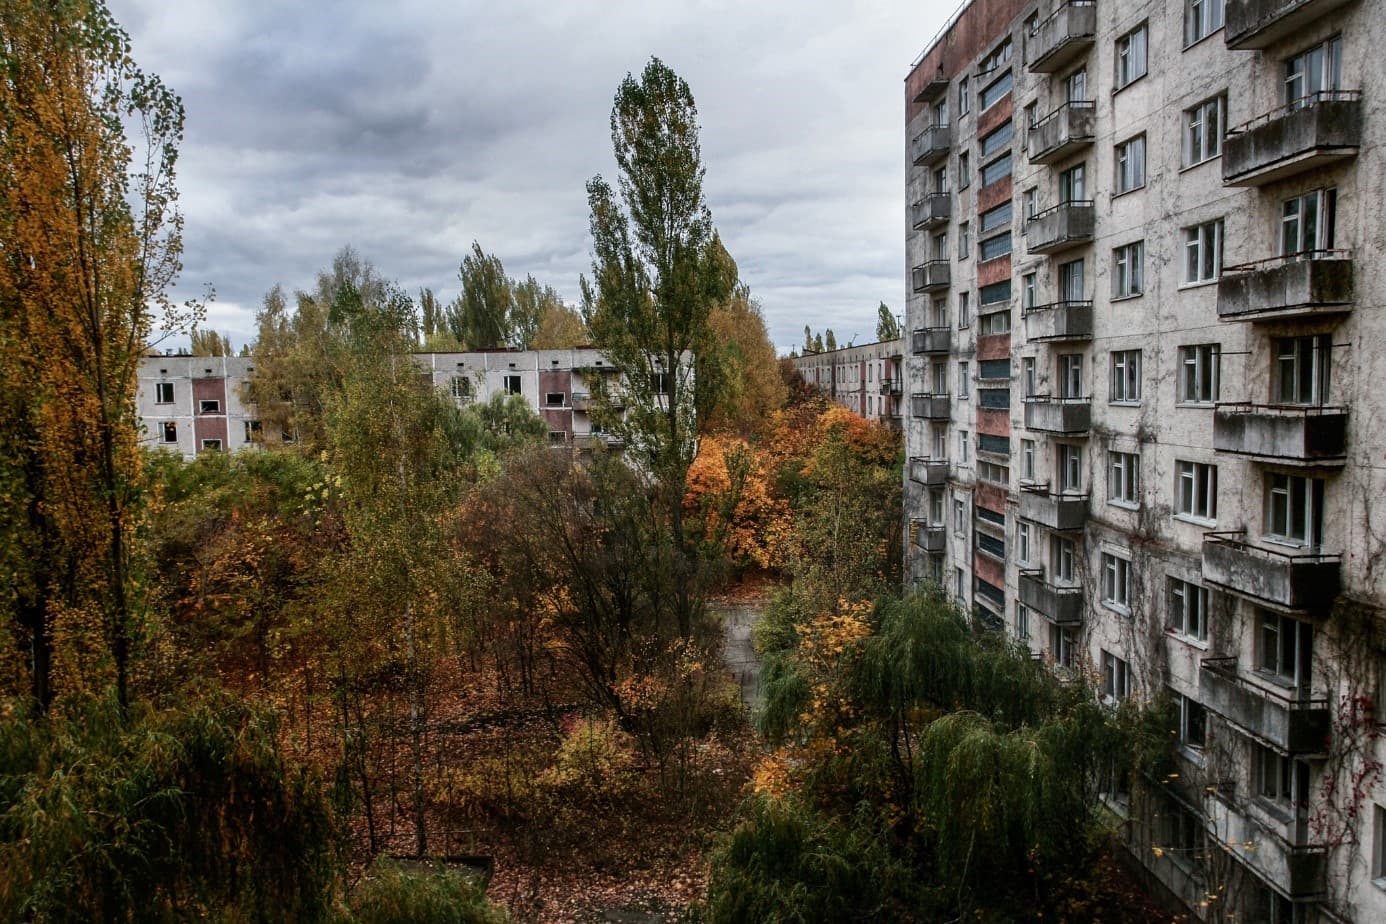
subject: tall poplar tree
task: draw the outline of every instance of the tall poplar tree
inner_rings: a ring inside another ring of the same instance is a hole
[[[657,58],[651,58],[638,79],[629,73],[617,89],[611,117],[612,142],[618,169],[616,190],[599,175],[587,183],[594,252],[592,284],[583,279],[585,316],[595,344],[621,369],[625,379],[626,417],[613,426],[657,479],[676,545],[683,553],[683,568],[691,572],[695,555],[683,529],[682,508],[688,470],[696,453],[697,357],[715,352],[715,341],[708,321],[714,307],[728,297],[733,285],[705,198],[696,106],[688,84]],[[686,579],[679,582],[678,625],[685,638],[691,633],[694,605]]]
[[[122,706],[129,701],[130,666],[139,608],[130,547],[141,498],[139,423],[134,404],[137,367],[160,307],[176,315],[165,294],[180,269],[181,233],[174,169],[183,126],[182,102],[155,77],[140,71],[131,59],[129,40],[100,0],[8,0],[0,5],[0,382],[0,480],[8,496],[0,506],[0,563],[13,578],[0,596],[2,622],[25,651],[31,696],[43,707],[58,691],[113,680]]]

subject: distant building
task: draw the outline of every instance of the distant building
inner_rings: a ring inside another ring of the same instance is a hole
[[[901,424],[903,377],[903,341],[897,339],[821,352],[808,352],[792,360],[807,384],[839,404],[866,418],[899,428]]]
[[[415,353],[414,358],[431,377],[435,385],[460,403],[485,402],[498,393],[519,395],[547,422],[551,443],[587,448],[600,444],[612,449],[621,447],[616,437],[602,432],[589,413],[596,380],[619,379],[620,372],[596,349],[527,351],[502,350],[456,353]],[[242,387],[254,374],[254,359],[246,357],[197,357],[182,355],[150,355],[143,359],[139,374],[137,405],[143,424],[145,445],[167,448],[190,458],[207,451],[232,451],[262,443],[262,426],[255,406],[241,401]],[[283,440],[292,441],[293,434],[282,434]]]

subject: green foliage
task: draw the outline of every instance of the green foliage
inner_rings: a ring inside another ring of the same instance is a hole
[[[229,698],[214,697],[185,707],[157,712],[138,709],[126,720],[111,699],[73,703],[68,713],[37,723],[21,709],[0,720],[0,870],[0,918],[7,920],[76,921],[167,921],[197,919],[233,921],[320,920],[327,914],[336,875],[336,830],[316,779],[282,759],[273,718]]]
[[[444,870],[421,872],[409,871],[392,861],[382,859],[377,862],[351,896],[351,914],[341,924],[413,924],[420,921],[441,924],[503,924],[510,918],[488,902],[480,885],[468,877]]]
[[[899,322],[886,304],[881,302],[878,309],[878,319],[876,331],[876,338],[878,342],[890,341],[897,339],[902,335]]]
[[[474,241],[471,253],[464,258],[459,269],[462,292],[449,307],[447,313],[448,328],[458,342],[469,350],[500,348],[509,342],[514,301],[510,281],[499,258],[484,252],[478,242]]]

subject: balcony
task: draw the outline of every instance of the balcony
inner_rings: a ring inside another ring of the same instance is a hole
[[[1351,311],[1354,295],[1354,265],[1351,251],[1343,250],[1304,251],[1305,252],[1223,268],[1217,291],[1217,310],[1219,319],[1226,321],[1266,321],[1294,317],[1342,314]]]
[[[946,353],[950,351],[951,332],[948,327],[919,328],[912,332],[912,351],[916,354],[931,354]]]
[[[1093,327],[1093,309],[1091,301],[1063,301],[1029,308],[1024,311],[1024,317],[1027,339],[1031,341],[1081,341],[1091,339]]]
[[[912,227],[917,230],[930,229],[946,223],[951,218],[952,195],[946,192],[935,192],[925,196],[911,206]]]
[[[910,459],[909,468],[909,475],[911,480],[919,484],[927,486],[936,486],[946,483],[949,471],[949,462],[945,459],[936,459],[917,457]]]
[[[1326,888],[1326,868],[1327,846],[1311,844],[1295,844],[1274,829],[1282,825],[1271,825],[1254,816],[1251,809],[1235,800],[1232,793],[1214,789],[1205,800],[1204,808],[1209,834],[1232,857],[1254,870],[1264,880],[1274,883],[1293,900],[1303,900],[1322,895]]]
[[[1019,517],[1053,530],[1060,531],[1080,530],[1083,526],[1088,514],[1088,494],[1051,493],[1047,484],[1022,486],[1019,496]]]
[[[1312,170],[1320,169],[1356,155],[1361,142],[1362,108],[1359,92],[1334,90],[1318,92],[1276,109],[1240,126],[1228,130],[1223,146],[1222,163],[1223,184],[1229,186],[1260,186]]]
[[[1066,103],[1033,124],[1027,132],[1027,157],[1030,162],[1036,164],[1051,164],[1064,159],[1091,145],[1094,139],[1095,103],[1091,101],[1077,101]]]
[[[1236,657],[1203,658],[1200,663],[1199,682],[1200,698],[1204,705],[1246,734],[1269,744],[1279,750],[1293,754],[1321,754],[1327,752],[1331,729],[1329,700],[1297,696],[1295,689],[1273,686],[1270,680],[1260,681],[1239,672]]]
[[[1202,567],[1204,579],[1234,594],[1280,610],[1315,612],[1328,611],[1340,589],[1340,556],[1309,551],[1295,552],[1248,543],[1243,533],[1211,532],[1205,534],[1202,550]]]
[[[879,384],[879,394],[884,396],[899,395],[901,392],[901,382],[897,379],[887,378],[881,380]]]
[[[914,103],[926,103],[934,101],[940,97],[947,91],[950,82],[944,74],[941,65],[935,76],[923,83],[920,90],[913,98]]]
[[[610,434],[594,433],[590,434],[576,434],[571,437],[571,446],[580,451],[591,451],[597,449],[609,449],[613,450],[623,448],[624,443],[620,438]]]
[[[912,139],[910,146],[911,161],[919,167],[933,164],[947,155],[951,146],[951,127],[946,124],[934,124],[929,126]]]
[[[948,420],[950,416],[950,397],[946,394],[913,394],[911,398],[912,408],[912,416],[917,419],[936,420]]]
[[[1026,224],[1024,233],[1027,250],[1034,254],[1048,254],[1091,243],[1094,235],[1095,219],[1094,203],[1090,200],[1072,200],[1055,206],[1034,215]]]
[[[573,410],[585,412],[591,409],[591,397],[588,393],[573,392],[570,397],[570,405]]]
[[[1224,40],[1228,49],[1247,50],[1263,49],[1308,25],[1316,22],[1327,13],[1345,5],[1350,0],[1226,0]]]
[[[1019,574],[1018,589],[1019,602],[1040,613],[1051,622],[1063,626],[1081,625],[1084,609],[1084,594],[1081,586],[1058,586],[1045,581],[1043,569],[1022,569]]]
[[[1026,49],[1028,70],[1037,73],[1054,73],[1064,68],[1090,49],[1094,43],[1096,26],[1096,4],[1091,0],[1070,0],[1039,24],[1036,33],[1028,39]]]
[[[925,292],[934,291],[946,288],[950,285],[950,265],[948,259],[934,259],[914,267],[912,271],[912,280],[914,292]]]
[[[1213,421],[1214,451],[1248,456],[1263,461],[1312,465],[1341,465],[1345,463],[1348,410],[1344,407],[1293,405],[1255,405],[1248,403],[1217,404]]]
[[[930,524],[922,520],[913,521],[914,544],[917,548],[926,552],[935,553],[944,552],[946,545],[946,527],[942,524]]]
[[[1071,436],[1086,435],[1091,425],[1091,401],[1089,397],[1067,398],[1041,397],[1025,398],[1024,425],[1028,430]]]

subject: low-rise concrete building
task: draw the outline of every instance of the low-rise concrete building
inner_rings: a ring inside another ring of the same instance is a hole
[[[809,385],[841,405],[866,418],[899,428],[902,424],[903,394],[903,340],[896,339],[820,352],[809,352],[793,358],[795,367]]]

